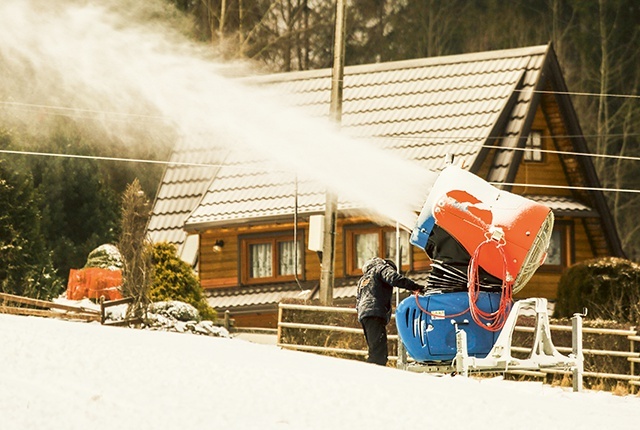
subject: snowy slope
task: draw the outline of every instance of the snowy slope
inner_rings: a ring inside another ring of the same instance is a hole
[[[0,314],[0,430],[56,429],[155,429],[519,429],[636,429],[640,420],[640,398],[636,396],[619,397],[597,392],[574,393],[536,383],[519,383],[494,379],[481,381],[410,373],[363,363],[283,350],[274,346],[253,344],[242,340],[206,337],[189,334],[145,331],[47,319]]]

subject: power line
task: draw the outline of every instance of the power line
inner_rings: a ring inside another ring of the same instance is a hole
[[[0,153],[18,155],[25,155],[77,159],[124,162],[141,163],[161,165],[177,167],[209,167],[244,168],[248,169],[256,167],[247,166],[233,165],[219,163],[195,163],[129,158],[83,155],[40,152],[30,151],[6,150],[0,150]],[[544,184],[514,183],[491,183],[495,185],[518,186],[525,187],[555,189],[566,189],[584,191],[619,192],[620,193],[640,193],[640,190],[616,188],[594,187],[584,187]]]
[[[505,183],[489,182],[493,185],[500,186],[515,186],[535,188],[560,189],[567,189],[581,191],[590,191],[613,192],[636,193],[640,194],[640,190],[632,189],[611,188],[599,187],[583,187],[564,185],[539,184],[519,183]]]
[[[619,160],[634,161],[640,161],[640,157],[619,155],[601,154],[588,153],[568,151],[552,150],[548,150],[536,148],[509,148],[493,145],[482,145],[483,148],[498,149],[506,151],[512,150],[515,151],[534,151],[544,153],[549,153],[563,155],[583,156],[595,158],[615,159]]]
[[[587,153],[570,151],[552,150],[538,148],[516,147],[505,147],[497,145],[487,145],[489,144],[478,145],[470,143],[456,141],[449,144],[451,144],[459,147],[479,147],[491,149],[495,149],[505,151],[534,151],[544,153],[563,155],[582,156],[596,158],[612,159],[630,161],[640,161],[640,157],[619,155]],[[390,140],[402,140],[406,138],[397,136],[390,138],[380,136],[375,138]],[[415,137],[409,137],[406,139],[419,140],[423,140],[423,138]],[[446,138],[436,138],[439,140],[446,140]],[[554,136],[554,138],[561,137],[567,137],[565,136]],[[498,137],[495,139],[502,139],[502,137]],[[449,138],[453,140],[455,138]],[[440,144],[445,144],[441,142]]]
[[[371,139],[375,138],[379,139],[394,140],[449,140],[457,142],[461,140],[500,140],[509,137],[501,136],[469,135],[449,135],[409,136],[372,136]],[[542,139],[548,139],[565,138],[569,139],[580,138],[602,138],[631,137],[640,136],[640,133],[610,133],[608,134],[585,134],[573,135],[569,134],[548,136],[542,136]],[[519,140],[527,139],[527,136],[521,136]]]
[[[580,96],[603,97],[621,98],[636,99],[640,99],[640,95],[630,94],[602,93],[580,92],[572,92],[568,91],[564,92],[560,91],[536,90],[531,91],[531,90],[517,89],[513,91],[522,92],[544,94],[568,95],[573,96]]]
[[[200,167],[229,167],[229,165],[212,163],[201,163],[183,162],[130,158],[117,157],[97,156],[88,155],[68,154],[29,151],[9,150],[0,150],[0,153],[8,154],[38,156],[60,158],[78,159],[104,161],[129,162],[173,166]]]
[[[142,114],[114,111],[102,110],[86,108],[82,108],[63,106],[50,105],[7,101],[0,101],[0,104],[18,109],[25,112],[30,112],[43,113],[41,109],[48,109],[61,112],[52,113],[55,115],[62,115],[67,112],[76,112],[85,114],[89,113],[94,114],[119,116],[120,117],[129,117],[158,120],[165,120],[168,118],[158,115]],[[85,116],[81,118],[90,118],[92,117]],[[31,109],[24,109],[26,108],[33,108]]]
[[[158,120],[166,120],[167,118],[160,115],[140,114],[84,108],[41,104],[10,101],[0,101],[0,104],[11,107],[34,108],[40,109],[35,112],[42,113],[41,109],[48,109],[66,112],[76,112],[97,114],[121,116],[127,116],[140,118]],[[529,90],[531,89],[515,89],[514,92],[522,92],[544,94],[596,97],[627,98],[625,99],[640,99],[640,95],[634,94],[606,93],[579,92],[569,91]]]
[[[82,119],[94,119],[95,117],[87,114],[112,116],[119,117],[108,119],[112,121],[127,121],[127,117],[157,121],[167,121],[171,118],[158,115],[129,113],[123,112],[82,108],[16,102],[0,101],[0,105],[7,105],[12,109],[24,112],[58,116],[70,116]],[[376,138],[390,140],[454,140],[458,142],[461,140],[475,140],[479,139],[488,140],[496,140],[503,139],[503,136],[488,137],[484,136],[462,135],[457,136],[437,135],[432,136],[374,136],[370,138]],[[639,137],[640,133],[616,133],[612,134],[564,135],[555,135],[554,138],[605,138],[628,137]],[[572,94],[597,95],[592,93],[567,93],[555,92],[555,94]],[[616,95],[614,96],[640,98],[640,96],[626,95]],[[54,112],[43,112],[42,109],[49,109]]]

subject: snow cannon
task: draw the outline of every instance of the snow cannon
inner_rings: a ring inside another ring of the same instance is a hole
[[[438,176],[418,218],[410,239],[412,244],[426,250],[429,237],[436,225],[445,230],[466,250],[470,257],[470,275],[477,266],[481,268],[510,287],[516,293],[522,289],[545,259],[553,227],[554,218],[550,208],[526,198],[497,188],[475,175],[454,165],[448,165]],[[470,287],[475,279],[468,279]]]
[[[454,292],[450,293],[438,293],[423,295],[414,295],[403,300],[396,309],[396,323],[398,334],[410,356],[419,363],[434,362],[444,362],[451,361],[457,353],[456,335],[457,328],[465,329],[468,339],[468,356],[483,358],[489,353],[496,341],[500,332],[487,330],[482,325],[475,322],[472,317],[468,294],[464,292]],[[483,312],[494,313],[500,308],[500,294],[493,292],[480,292],[476,304]]]

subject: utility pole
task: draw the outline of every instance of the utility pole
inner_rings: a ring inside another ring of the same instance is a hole
[[[321,275],[319,295],[321,304],[329,306],[333,304],[333,292],[335,273],[335,250],[337,215],[337,195],[331,190],[326,190],[326,197]],[[344,68],[344,45],[346,21],[346,0],[336,0],[334,46],[331,91],[330,118],[337,124],[341,124]]]
[[[398,271],[400,273],[402,269],[402,254],[400,230],[400,225],[396,220],[395,239],[395,260]],[[407,358],[406,350],[402,341],[402,339],[398,338],[397,345],[397,369],[406,370]],[[399,288],[395,286],[396,304],[396,309],[400,302],[400,295]]]

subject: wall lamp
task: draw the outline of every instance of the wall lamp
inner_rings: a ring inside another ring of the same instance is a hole
[[[214,242],[213,248],[212,248],[214,253],[220,253],[222,250],[224,246],[224,241],[219,239]]]

